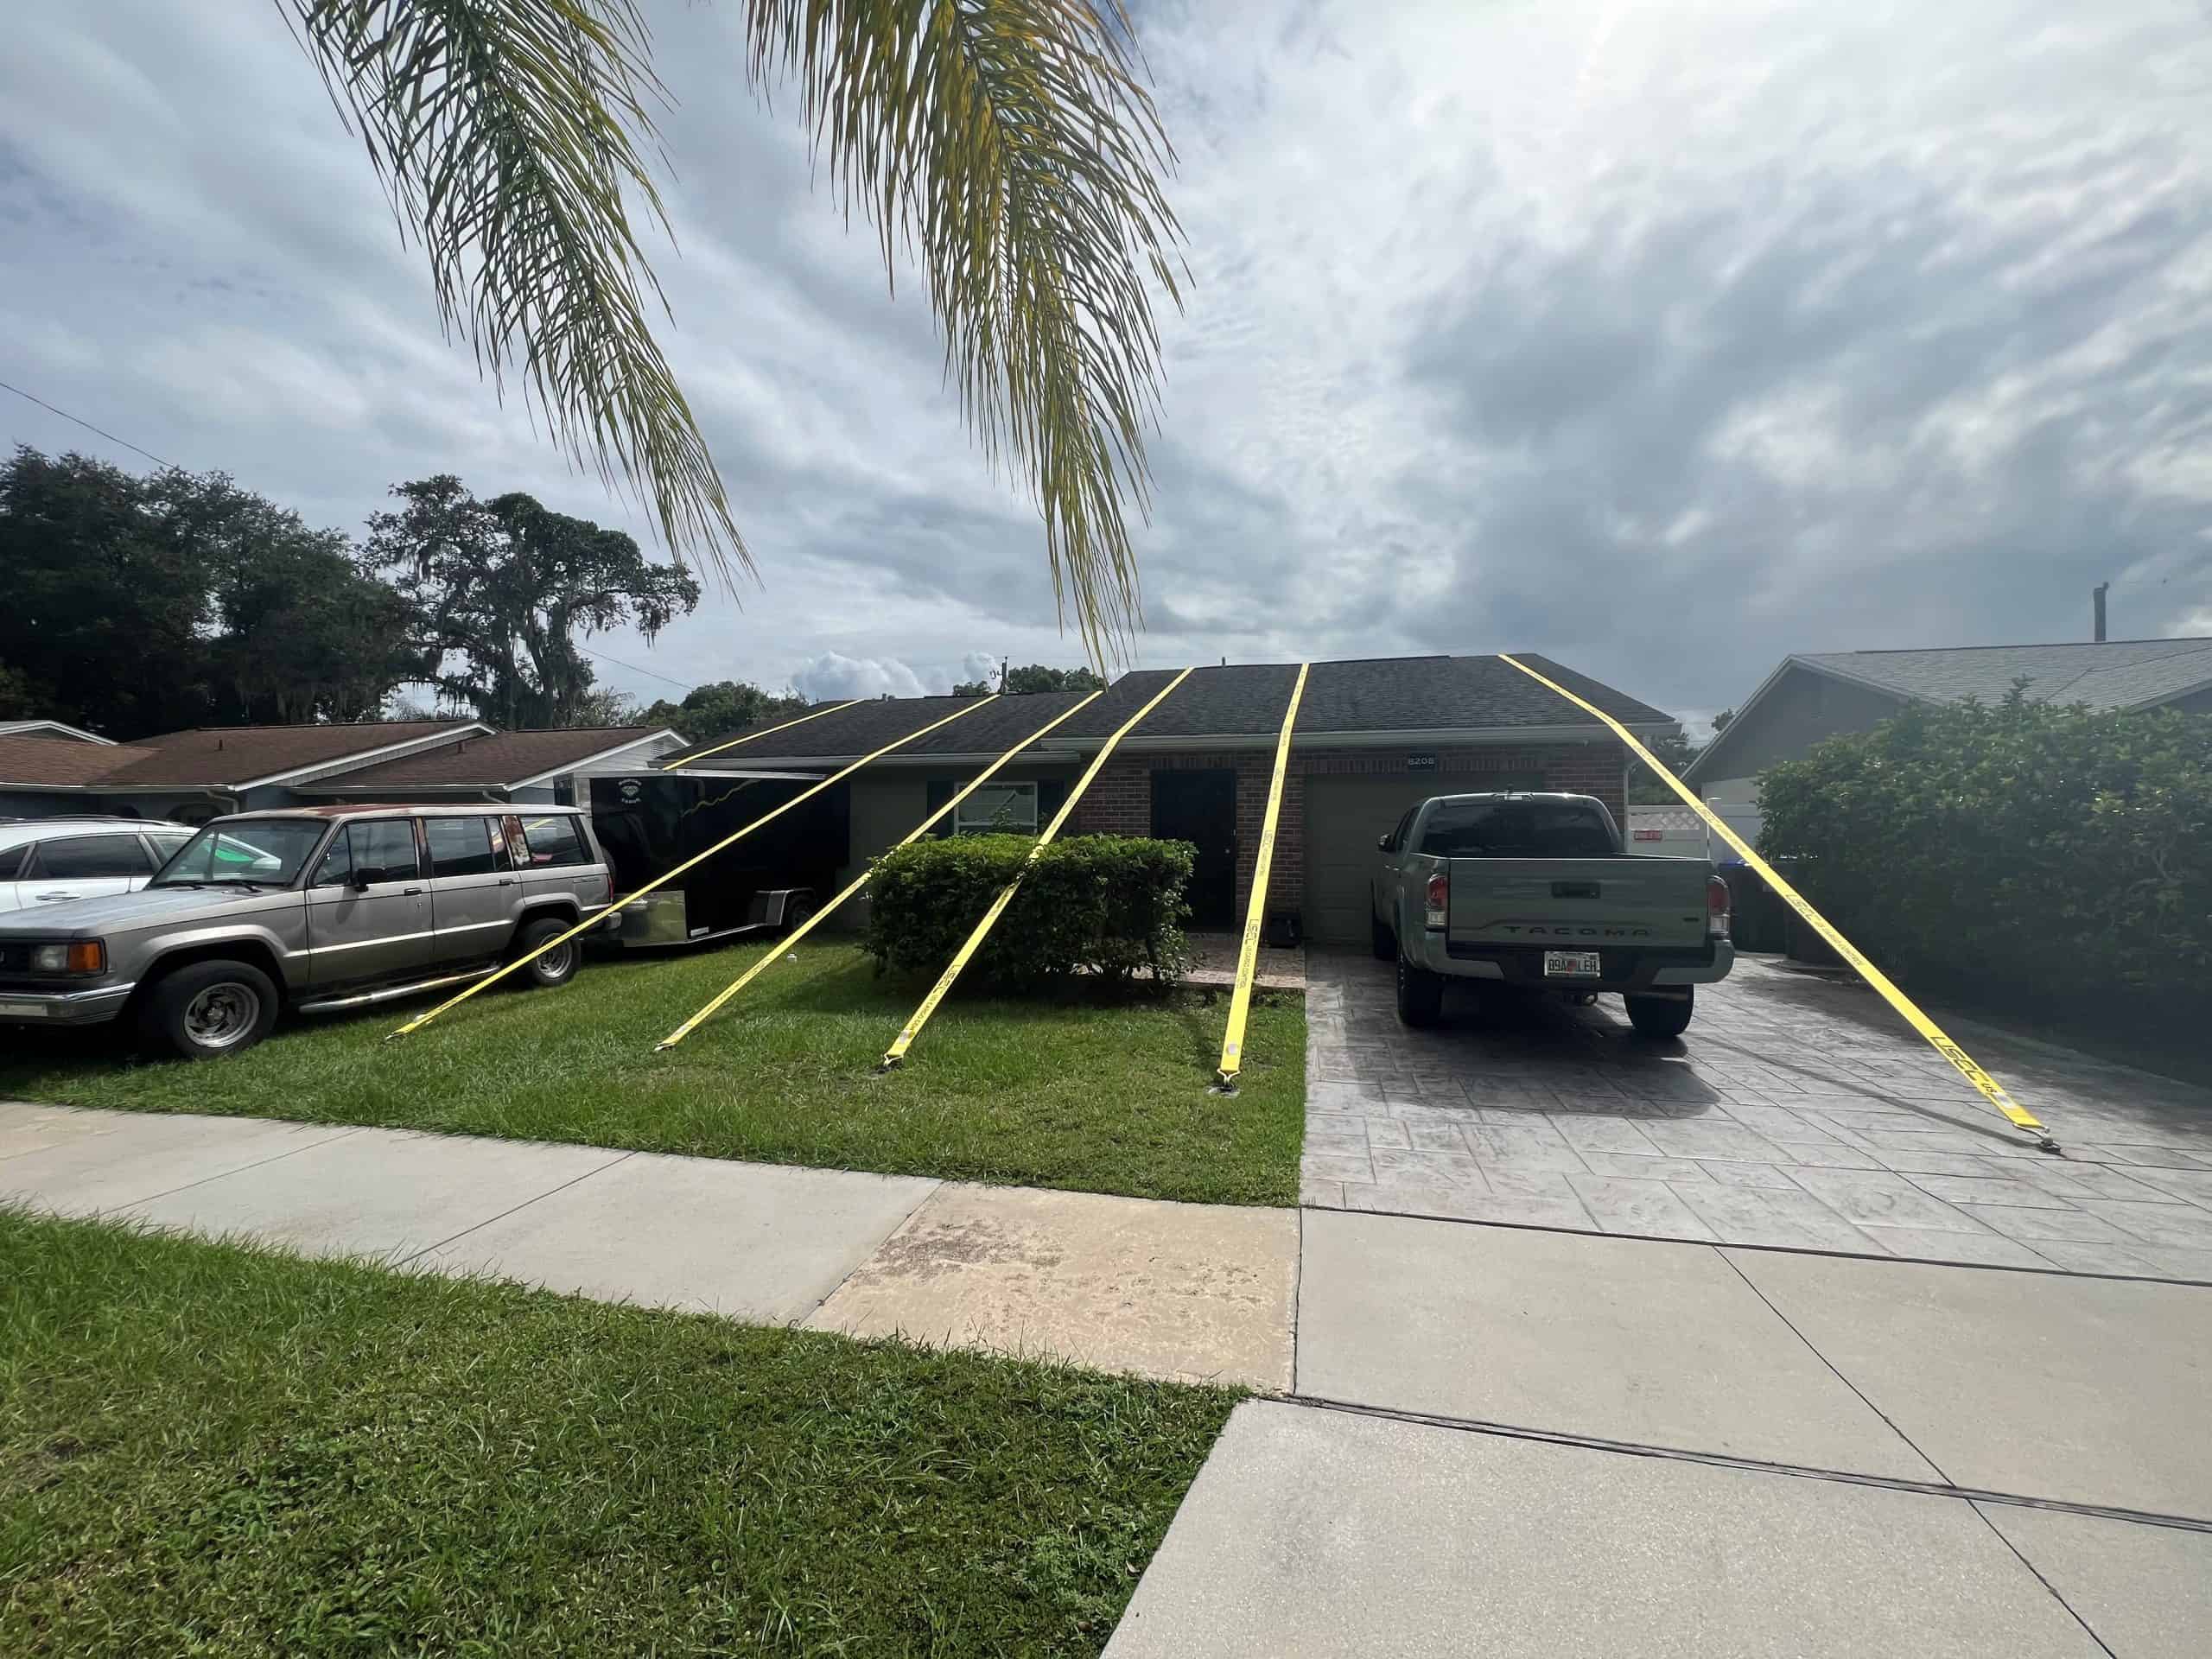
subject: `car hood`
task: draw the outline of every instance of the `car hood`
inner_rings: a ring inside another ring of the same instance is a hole
[[[105,933],[184,919],[200,912],[240,916],[302,903],[302,894],[289,889],[196,888],[169,887],[86,898],[37,906],[0,915],[0,938],[93,938]]]

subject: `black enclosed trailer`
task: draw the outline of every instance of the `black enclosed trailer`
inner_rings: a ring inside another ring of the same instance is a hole
[[[849,858],[849,800],[846,785],[839,784],[804,802],[645,897],[623,906],[620,943],[627,948],[669,945],[796,925],[835,890],[835,880]],[[590,807],[593,826],[613,868],[617,897],[634,892],[812,787],[817,778],[789,772],[671,771],[592,779]]]

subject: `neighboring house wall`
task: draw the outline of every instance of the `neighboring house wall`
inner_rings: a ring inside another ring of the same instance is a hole
[[[2207,687],[2202,690],[2177,700],[2168,706],[2190,713],[2212,715],[2212,687]]]
[[[1801,758],[1812,745],[1836,734],[1868,730],[1900,712],[1905,705],[1902,699],[1802,667],[1793,667],[1758,704],[1733,721],[1720,741],[1728,746],[1700,767],[1697,785],[1704,799],[1747,802],[1754,798],[1750,788],[1758,773],[1777,762]]]
[[[629,775],[650,770],[652,761],[690,747],[674,735],[661,735],[639,741],[584,764],[545,782],[543,794],[535,788],[511,792],[510,799],[574,804],[588,803],[590,797],[590,781],[593,778]]]

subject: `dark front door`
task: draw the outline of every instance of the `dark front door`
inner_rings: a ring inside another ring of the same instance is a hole
[[[1195,929],[1222,929],[1234,926],[1236,852],[1236,772],[1230,768],[1156,770],[1151,777],[1151,834],[1153,838],[1186,841],[1198,849],[1187,895]]]

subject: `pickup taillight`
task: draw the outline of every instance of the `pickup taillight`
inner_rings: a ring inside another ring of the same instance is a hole
[[[1730,936],[1732,918],[1732,897],[1730,889],[1725,880],[1717,874],[1711,874],[1707,880],[1708,932],[1713,938],[1726,938]]]
[[[1426,927],[1431,930],[1442,930],[1446,926],[1449,899],[1449,885],[1446,874],[1440,872],[1428,877],[1426,891]]]

